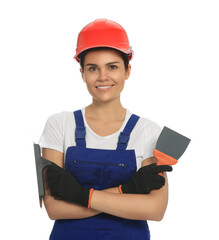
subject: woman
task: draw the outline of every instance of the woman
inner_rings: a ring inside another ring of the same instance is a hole
[[[153,156],[153,149],[161,130],[157,124],[145,118],[138,117],[122,106],[120,99],[120,95],[124,87],[125,82],[130,76],[131,66],[129,62],[133,55],[125,30],[117,23],[104,19],[99,19],[85,26],[79,34],[75,58],[80,64],[82,77],[92,98],[92,103],[83,109],[73,112],[64,112],[52,115],[48,120],[40,140],[40,145],[43,150],[43,157],[59,165],[48,167],[45,174],[46,194],[44,198],[44,203],[48,214],[51,219],[56,220],[50,238],[51,240],[62,239],[105,239],[150,239],[150,234],[146,220],[160,221],[163,217],[166,209],[168,196],[168,187],[166,173],[161,176],[157,173],[173,170],[170,166],[156,166],[156,160]]]

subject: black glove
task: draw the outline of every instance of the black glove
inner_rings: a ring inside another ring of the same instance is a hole
[[[172,167],[168,165],[156,165],[155,163],[153,164],[142,167],[136,172],[128,183],[119,186],[119,189],[121,193],[140,194],[146,194],[150,193],[150,191],[155,189],[159,189],[163,187],[165,183],[165,178],[162,176],[157,174],[164,172],[168,171],[168,172],[172,171]]]
[[[57,165],[52,165],[47,168],[47,179],[48,185],[50,189],[51,195],[58,199],[67,201],[79,204],[85,207],[90,207],[90,200],[92,195],[93,189],[84,188],[79,184],[77,182],[73,176],[67,171]]]

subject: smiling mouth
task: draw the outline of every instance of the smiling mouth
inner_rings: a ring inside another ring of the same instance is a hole
[[[107,89],[115,85],[113,83],[112,85],[108,85],[102,86],[104,85],[100,86],[96,86],[96,88],[101,89]]]

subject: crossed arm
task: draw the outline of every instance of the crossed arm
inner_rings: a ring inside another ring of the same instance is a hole
[[[101,191],[94,190],[91,200],[91,206],[89,209],[79,205],[56,199],[50,195],[50,192],[45,180],[45,191],[44,204],[47,211],[48,215],[52,220],[61,219],[77,219],[91,217],[103,212],[120,217],[129,219],[140,220],[151,220],[160,221],[163,217],[167,206],[168,198],[168,186],[167,177],[165,173],[164,174],[166,181],[165,185],[160,189],[151,191],[150,194],[120,194],[118,188],[112,188]],[[44,148],[43,151],[43,157],[55,163],[61,167],[65,166],[64,165],[64,154],[58,151],[50,149]],[[142,166],[144,166],[156,162],[156,158],[151,158],[144,160]]]

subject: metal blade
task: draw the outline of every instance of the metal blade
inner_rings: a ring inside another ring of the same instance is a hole
[[[166,127],[164,127],[157,141],[156,146],[155,148],[161,152],[162,152],[178,160],[182,155],[185,151],[191,140],[191,139],[188,138]]]
[[[45,195],[45,190],[43,176],[43,172],[44,168],[50,165],[53,165],[54,163],[41,157],[40,145],[34,143],[34,145],[35,161],[36,167],[37,181],[38,185],[38,189],[40,202],[40,206],[42,207],[42,199]]]

